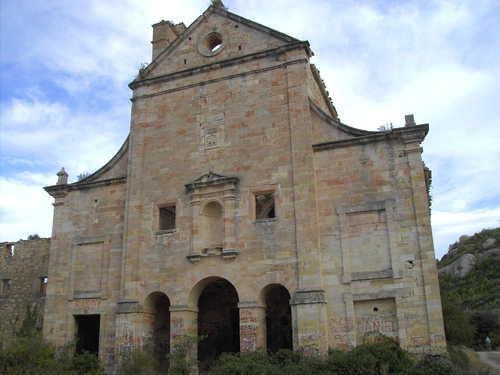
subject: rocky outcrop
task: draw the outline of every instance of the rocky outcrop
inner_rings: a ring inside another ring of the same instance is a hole
[[[455,277],[463,277],[472,270],[477,261],[477,257],[472,254],[467,253],[461,256],[454,261],[450,264],[446,266],[439,269],[439,273],[446,273],[451,275]]]
[[[444,273],[457,277],[463,278],[472,270],[477,262],[487,259],[500,259],[500,248],[497,246],[499,241],[494,237],[484,237],[481,239],[477,239],[476,235],[471,237],[471,236],[464,235],[459,238],[459,241],[449,246],[447,253],[438,266],[440,275]]]

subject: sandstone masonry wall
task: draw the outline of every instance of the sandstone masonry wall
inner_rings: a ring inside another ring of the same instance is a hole
[[[48,274],[48,266],[50,242],[50,237],[30,240],[21,240],[17,242],[8,242],[0,243],[0,337],[0,341],[8,339],[22,323],[28,308],[36,312],[38,319],[37,325],[41,328],[43,321],[43,316],[46,286],[44,282]]]

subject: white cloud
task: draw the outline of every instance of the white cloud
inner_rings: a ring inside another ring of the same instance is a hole
[[[462,234],[471,235],[480,231],[486,228],[494,228],[500,226],[500,207],[490,209],[471,210],[464,212],[449,212],[433,210],[432,217],[432,221],[436,251],[436,255],[439,259],[447,252],[449,244],[455,243]]]
[[[33,97],[29,99],[14,99],[5,105],[0,118],[2,125],[2,149],[30,157],[52,168],[55,174],[60,166],[65,166],[73,176],[83,172],[94,171],[112,157],[126,137],[128,118],[115,108],[106,111],[94,113],[82,113],[73,109],[62,103],[45,101]]]
[[[51,204],[53,200],[41,187],[47,185],[49,181],[53,183],[53,176],[37,174],[39,175],[20,174],[9,178],[0,177],[0,193],[2,197],[0,201],[0,241],[15,241],[19,239],[26,239],[29,234],[38,234],[42,237],[51,237],[52,216],[53,208]]]

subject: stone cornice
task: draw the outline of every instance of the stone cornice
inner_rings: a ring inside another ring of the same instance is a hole
[[[128,152],[129,141],[129,137],[128,135],[124,142],[118,151],[106,164],[96,171],[83,179],[77,182],[76,184],[87,183],[91,182],[99,177],[116,165],[121,158]]]
[[[53,197],[56,198],[64,197],[69,191],[87,189],[104,186],[115,184],[125,183],[128,177],[124,176],[123,177],[119,177],[103,180],[87,182],[79,182],[71,184],[63,184],[55,185],[44,187],[44,190]]]
[[[429,129],[428,123],[409,127],[397,128],[387,131],[377,132],[373,134],[342,140],[322,143],[313,145],[313,151],[321,151],[331,149],[361,145],[389,140],[394,139],[392,140],[398,139],[402,140],[406,143],[415,142],[422,142],[427,134]]]
[[[239,177],[229,177],[221,175],[216,174],[212,172],[203,175],[197,179],[185,185],[186,191],[188,193],[196,190],[197,189],[209,186],[221,185],[226,184],[230,184],[236,186],[239,182]]]
[[[195,83],[184,86],[176,87],[148,94],[133,97],[130,101],[134,102],[137,100],[142,99],[168,94],[174,92],[180,91],[191,88],[210,84],[239,77],[265,72],[277,69],[281,69],[291,65],[303,63],[308,63],[307,59],[298,59],[279,64],[264,68],[254,70],[246,71],[239,73],[220,77],[205,81]]]
[[[176,72],[170,73],[156,77],[151,78],[137,79],[130,83],[129,86],[132,89],[157,83],[165,82],[206,72],[212,70],[219,69],[248,62],[254,60],[265,58],[271,56],[276,56],[295,49],[302,48],[306,49],[306,51],[310,51],[308,41],[297,41],[275,48],[225,60],[211,63]]]

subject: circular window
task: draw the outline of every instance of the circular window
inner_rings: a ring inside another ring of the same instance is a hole
[[[224,45],[223,39],[221,34],[217,32],[211,32],[200,39],[198,46],[199,51],[202,55],[207,56],[213,56],[219,53],[223,49]]]

